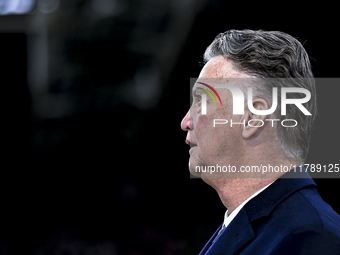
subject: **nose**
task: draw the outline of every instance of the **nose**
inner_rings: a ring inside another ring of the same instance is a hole
[[[181,126],[182,130],[187,131],[189,131],[191,128],[190,112],[190,110],[189,110],[183,119],[181,123]]]

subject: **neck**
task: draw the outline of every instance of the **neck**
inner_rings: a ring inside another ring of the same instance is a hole
[[[241,178],[243,179],[239,179],[225,180],[224,185],[218,185],[216,189],[223,204],[228,210],[229,213],[231,213],[241,204],[251,196],[259,190],[271,183],[275,181],[278,178],[251,178],[245,179]]]
[[[207,183],[214,188],[217,192],[224,206],[228,209],[229,213],[233,211],[241,204],[251,196],[259,190],[281,177],[285,173],[278,173],[274,175],[272,174],[263,175],[263,177],[251,178],[222,178],[202,179]],[[298,163],[295,161],[291,161],[283,163],[282,165],[294,165],[298,166]],[[271,164],[272,166],[279,165],[272,162]]]

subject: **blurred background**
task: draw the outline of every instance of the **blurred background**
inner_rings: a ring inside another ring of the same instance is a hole
[[[198,254],[204,245],[223,220],[225,210],[214,190],[198,179],[190,179],[188,169],[188,148],[185,142],[186,133],[180,130],[180,123],[190,105],[190,77],[197,77],[202,67],[202,54],[217,34],[230,29],[253,29],[278,30],[291,34],[302,42],[310,56],[315,77],[339,77],[338,60],[340,56],[338,49],[337,14],[332,6],[297,6],[287,2],[267,5],[254,2],[250,4],[225,2],[221,0],[0,0],[0,61],[3,113],[1,189],[0,254],[83,255],[139,255]],[[307,163],[339,163],[339,138],[336,114],[339,88],[328,89],[318,87],[319,115],[316,124]],[[336,195],[340,179],[316,179],[321,196],[339,213],[340,205]]]

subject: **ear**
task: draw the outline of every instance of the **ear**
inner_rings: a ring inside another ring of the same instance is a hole
[[[244,118],[245,120],[245,126],[243,127],[242,134],[243,138],[248,139],[253,136],[258,132],[260,128],[263,128],[265,121],[267,115],[258,115],[251,112],[248,107],[245,110]],[[257,98],[253,99],[253,107],[258,110],[268,110],[269,108],[268,104],[267,103],[264,99],[260,98]]]

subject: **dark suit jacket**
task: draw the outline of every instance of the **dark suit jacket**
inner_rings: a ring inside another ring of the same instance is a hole
[[[200,255],[231,255],[235,254],[250,255],[276,255],[280,254],[285,255],[303,254],[310,255],[319,254],[323,255],[334,254],[340,254],[340,216],[326,203],[320,197],[315,187],[316,185],[307,172],[302,177],[293,179],[283,178],[278,179],[266,189],[246,204],[229,225],[213,242],[220,228],[215,233],[200,253]],[[286,173],[284,177],[291,177],[291,173]]]

